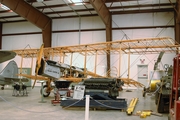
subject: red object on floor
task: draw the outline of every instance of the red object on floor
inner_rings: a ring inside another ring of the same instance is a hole
[[[180,120],[180,54],[176,56],[173,60],[173,75],[172,86],[171,90],[170,103],[169,120]]]

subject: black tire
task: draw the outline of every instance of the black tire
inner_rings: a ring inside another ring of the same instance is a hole
[[[157,106],[158,103],[159,95],[158,91],[155,95],[155,103]]]
[[[4,90],[4,87],[2,85],[1,90]]]
[[[146,95],[146,88],[144,86],[142,96],[145,97]]]
[[[160,92],[159,86],[160,87],[160,84],[158,87],[158,83],[156,83],[156,89],[155,91],[157,92],[155,94],[155,104],[157,105],[159,100],[159,96],[161,93]],[[159,89],[158,91],[156,91],[157,89]]]
[[[51,93],[46,91],[46,90],[48,86],[46,85],[44,85],[43,88],[43,95],[44,97],[48,97],[50,94]],[[40,93],[42,96],[42,89],[40,89]]]
[[[158,97],[157,108],[157,112],[160,113],[164,113],[164,101],[162,95],[162,93],[159,93],[159,97],[158,95],[159,99]]]

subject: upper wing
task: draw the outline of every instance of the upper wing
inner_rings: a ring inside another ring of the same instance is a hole
[[[0,51],[0,56],[1,60],[0,58],[0,63],[7,61],[15,57],[16,55],[16,53],[12,51]]]

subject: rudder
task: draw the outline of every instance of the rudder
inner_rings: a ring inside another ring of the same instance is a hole
[[[18,78],[17,73],[18,75],[18,67],[15,61],[13,60],[9,62],[6,66],[0,73],[0,75],[1,75],[5,77],[12,78]]]

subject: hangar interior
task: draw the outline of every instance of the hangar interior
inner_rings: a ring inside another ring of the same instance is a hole
[[[94,44],[99,43],[141,39],[169,37],[179,44],[180,39],[179,32],[180,28],[179,23],[179,8],[180,4],[178,0],[75,0],[12,0],[0,0],[1,4],[0,11],[0,28],[1,32],[0,46],[2,50],[15,50],[38,49],[44,42],[44,48],[54,47],[75,46],[86,44]],[[63,109],[57,105],[55,106],[51,105],[51,100],[54,99],[54,94],[44,99],[39,93],[42,83],[40,82],[36,82],[34,90],[28,87],[28,97],[16,97],[12,96],[12,90],[11,85],[5,86],[5,90],[0,90],[1,104],[3,113],[2,118],[15,120],[18,119],[44,119],[81,120],[87,119],[84,113],[84,108]],[[119,63],[119,55],[114,54],[106,55],[98,55],[97,60],[96,73],[105,77],[107,69],[115,68],[115,72],[111,74],[114,77],[129,77],[136,81],[141,83],[148,87],[150,79],[160,79],[157,73],[154,76],[154,67],[159,55],[161,51],[159,53],[153,54],[144,52],[140,54],[122,54]],[[129,86],[123,86],[124,91],[119,91],[119,97],[126,98],[127,100],[127,105],[129,105],[132,98],[139,98],[137,105],[135,110],[151,110],[157,113],[157,106],[154,101],[154,95],[143,97],[142,94],[143,87]],[[142,118],[134,114],[130,116],[119,110],[106,110],[90,110],[89,119],[93,120],[102,119],[106,120],[113,119],[125,120],[134,119],[138,119]],[[17,55],[13,60],[17,63],[18,67],[21,67],[25,69],[30,69],[32,75],[35,75],[36,63],[37,59],[26,58],[25,55],[22,63],[22,57]],[[67,53],[64,59],[64,63],[73,65],[82,68],[84,67],[84,56],[77,53]],[[178,46],[177,51],[164,53],[158,66],[159,71],[164,71],[164,65],[173,65],[173,60],[178,53]],[[90,71],[94,71],[95,61],[95,55],[86,57],[86,68]],[[169,113],[160,113],[164,116],[152,115],[147,117],[146,119],[155,119],[159,120],[170,119],[168,117]],[[55,56],[49,55],[49,59],[60,63],[62,60]],[[7,64],[10,60],[0,64],[1,71]],[[34,80],[32,79],[30,85],[32,87]],[[38,103],[38,101],[44,101],[47,103]],[[6,114],[12,113],[12,118]],[[146,70],[141,70],[143,66]],[[8,7],[3,8],[4,5]]]

